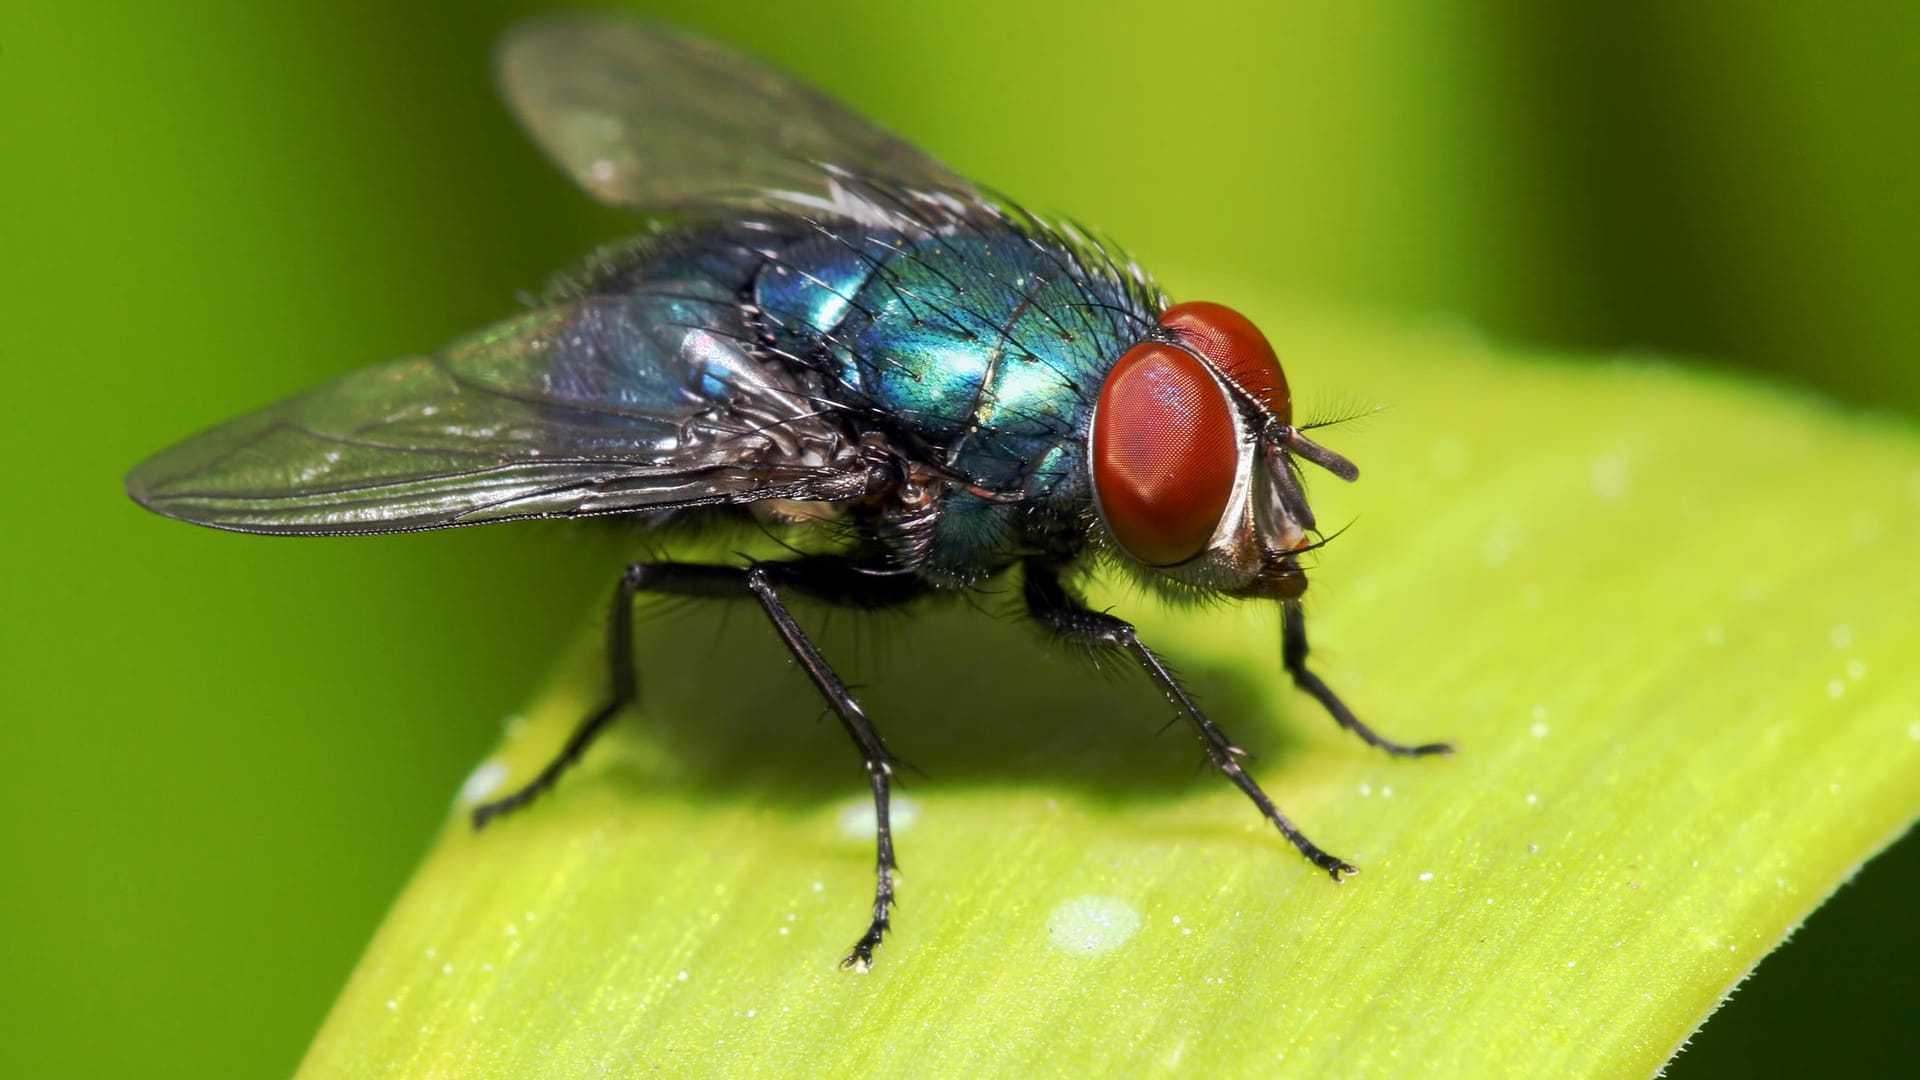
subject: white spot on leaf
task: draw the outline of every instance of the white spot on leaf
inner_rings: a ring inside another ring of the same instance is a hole
[[[877,819],[872,803],[863,800],[842,810],[839,819],[841,831],[850,838],[865,841],[871,841],[877,830]],[[892,831],[897,835],[908,830],[917,821],[918,807],[916,801],[903,797],[894,797],[890,803],[890,818]]]
[[[1591,465],[1591,483],[1596,494],[1605,499],[1617,499],[1625,495],[1630,488],[1631,478],[1629,463],[1624,456],[1611,455],[1595,459]]]
[[[1137,909],[1125,900],[1110,896],[1086,895],[1066,900],[1055,906],[1048,918],[1048,938],[1055,947],[1072,954],[1090,956],[1109,952],[1126,943],[1140,929],[1141,917]]]
[[[463,783],[460,794],[461,800],[468,805],[478,804],[499,791],[509,776],[509,766],[499,759],[489,759],[478,765]]]

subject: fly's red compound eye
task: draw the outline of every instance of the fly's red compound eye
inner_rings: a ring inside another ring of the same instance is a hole
[[[1168,343],[1146,342],[1129,349],[1106,377],[1092,421],[1092,477],[1098,508],[1116,540],[1131,556],[1151,565],[1165,566],[1183,562],[1202,553],[1224,514],[1236,479],[1240,456],[1231,403],[1220,384],[1193,355]]]
[[[1206,359],[1214,370],[1258,401],[1283,424],[1292,424],[1290,390],[1274,349],[1262,333],[1246,317],[1223,305],[1207,302],[1187,302],[1173,306],[1160,316],[1160,324],[1175,334],[1184,346]]]

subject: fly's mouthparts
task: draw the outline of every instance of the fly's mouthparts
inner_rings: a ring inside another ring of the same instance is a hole
[[[1282,509],[1302,530],[1313,531],[1317,523],[1303,491],[1290,463],[1284,456],[1279,445],[1270,442],[1263,452],[1267,462],[1268,474]]]

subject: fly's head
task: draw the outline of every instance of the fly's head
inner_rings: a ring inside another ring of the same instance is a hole
[[[1311,441],[1293,424],[1290,390],[1276,354],[1264,335],[1240,313],[1219,304],[1189,301],[1163,312],[1156,332],[1127,351],[1109,373],[1101,389],[1090,428],[1089,459],[1095,506],[1112,546],[1152,582],[1182,592],[1291,600],[1303,594],[1307,582],[1297,556],[1314,545],[1315,520],[1300,483],[1299,460],[1309,461],[1351,482],[1359,472],[1346,458]]]

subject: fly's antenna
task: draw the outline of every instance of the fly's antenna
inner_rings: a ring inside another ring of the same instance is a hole
[[[1312,462],[1348,482],[1358,480],[1359,471],[1356,465],[1342,455],[1315,442],[1304,435],[1301,429],[1290,425],[1274,424],[1269,430],[1271,437],[1291,453],[1299,457]]]

